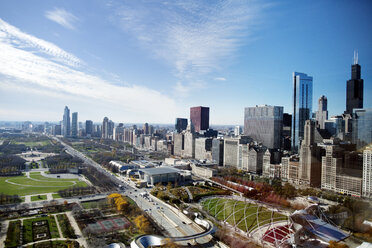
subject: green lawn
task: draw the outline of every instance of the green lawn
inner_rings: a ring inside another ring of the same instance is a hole
[[[14,141],[10,142],[13,144],[23,144],[29,147],[45,146],[51,144],[49,140],[45,140],[43,141],[39,141],[35,142],[29,141],[28,142]]]
[[[38,221],[47,220],[48,222],[49,229],[51,236],[51,238],[58,238],[60,237],[58,231],[57,224],[56,224],[54,216],[50,216],[46,217],[40,217],[29,219],[25,219],[23,222],[23,227],[24,225],[23,232],[23,243],[26,244],[32,242],[33,242],[32,225],[33,222]]]
[[[39,201],[46,200],[47,199],[47,195],[34,195],[36,196],[31,196],[31,201]]]
[[[230,224],[235,226],[236,225],[242,230],[246,232],[250,231],[256,228],[257,224],[262,225],[270,223],[272,221],[271,218],[273,218],[273,221],[286,220],[287,217],[278,213],[271,211],[263,207],[250,203],[228,199],[218,198],[211,198],[202,202],[203,209],[205,209],[209,214],[213,216],[219,220],[226,220]]]
[[[56,194],[52,194],[53,199],[63,198],[57,193]]]
[[[88,185],[84,181],[80,181],[77,179],[61,179],[47,178],[37,174],[31,174],[30,176],[32,179],[30,179],[25,176],[4,177],[0,177],[0,192],[9,195],[24,195],[37,194],[59,192],[57,191],[69,188],[73,186],[85,187]],[[33,180],[34,179],[40,180],[39,181]]]

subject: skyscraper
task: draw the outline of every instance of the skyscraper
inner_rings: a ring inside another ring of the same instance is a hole
[[[294,72],[293,75],[293,102],[292,125],[292,141],[291,143],[292,147],[292,151],[297,152],[299,148],[300,142],[304,136],[304,129],[305,121],[310,119],[312,111],[312,95],[313,78],[304,73]]]
[[[86,129],[86,136],[91,137],[93,133],[93,122],[90,120],[86,120],[85,131]]]
[[[325,129],[325,121],[328,120],[327,102],[327,98],[323,95],[319,98],[318,103],[318,110],[316,114],[316,119],[318,123],[320,129]]]
[[[104,139],[108,139],[109,131],[109,121],[108,117],[104,117],[102,127],[102,138]]]
[[[363,152],[363,174],[362,193],[363,197],[365,197],[372,198],[372,146],[368,146]]]
[[[351,79],[347,81],[346,103],[346,113],[351,114],[353,113],[353,109],[356,108],[363,108],[363,79],[361,79],[361,67],[358,63],[358,54],[354,52],[354,64],[352,65],[351,78]]]
[[[78,133],[78,114],[79,113],[75,112],[73,113],[72,114],[72,123],[71,136],[73,137],[77,137]]]
[[[176,118],[175,128],[178,133],[183,132],[181,131],[186,130],[188,124],[188,120],[185,118]]]
[[[352,142],[357,145],[357,149],[361,148],[368,145],[372,143],[372,108],[367,108],[369,109],[355,109],[353,110],[352,131]]]
[[[196,132],[200,132],[202,130],[207,130],[209,127],[209,107],[206,107],[199,106],[195,107],[191,107],[190,110],[190,121],[194,127]]]
[[[283,107],[277,106],[257,105],[254,107],[249,107],[245,108],[244,125],[244,135],[249,136],[255,140],[262,143],[265,146],[269,148],[280,148],[281,144],[281,135],[283,123]]]
[[[71,132],[70,134],[70,111],[68,107],[66,106],[65,106],[62,125],[63,126],[62,129],[62,134],[65,138],[66,137],[70,136]]]
[[[148,123],[145,123],[143,126],[143,130],[144,134],[149,134],[149,127]]]

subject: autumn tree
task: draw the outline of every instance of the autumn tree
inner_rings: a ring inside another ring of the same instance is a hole
[[[344,243],[342,243],[331,240],[329,243],[328,248],[348,248],[349,246]]]
[[[137,227],[140,231],[145,233],[146,232],[149,230],[150,224],[150,223],[146,217],[142,215],[137,216],[134,220],[134,222]]]

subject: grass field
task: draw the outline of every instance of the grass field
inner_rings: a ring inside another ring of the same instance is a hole
[[[51,144],[49,140],[44,140],[46,141],[41,141],[33,142],[31,141],[27,142],[13,141],[10,143],[15,144],[23,144],[29,147],[45,146]]]
[[[249,232],[256,228],[259,223],[260,226],[272,222],[273,217],[273,221],[286,220],[287,217],[278,213],[271,211],[263,207],[251,203],[229,199],[217,198],[211,198],[202,202],[203,209],[207,211],[210,215],[220,220],[224,220],[233,226],[237,225],[237,227],[246,232]]]
[[[23,232],[23,243],[26,244],[32,242],[33,242],[33,231],[32,224],[33,222],[46,220],[48,222],[49,230],[52,239],[53,238],[57,238],[61,237],[59,235],[57,225],[54,216],[49,216],[47,217],[40,217],[29,219],[25,219],[23,222],[23,227],[24,225]]]
[[[53,199],[63,198],[57,193],[56,194],[52,194]]]
[[[47,195],[34,195],[36,196],[31,196],[31,201],[38,201],[47,200]]]
[[[43,177],[42,175],[38,174],[30,174],[30,178],[25,177],[27,176],[0,177],[0,193],[11,195],[24,195],[37,194],[58,192],[60,190],[66,189],[75,186],[84,187],[88,185],[86,183],[77,179],[59,179]]]

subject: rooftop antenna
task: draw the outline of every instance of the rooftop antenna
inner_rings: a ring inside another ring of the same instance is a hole
[[[358,51],[355,51],[354,49],[354,65],[357,64],[358,64]]]

